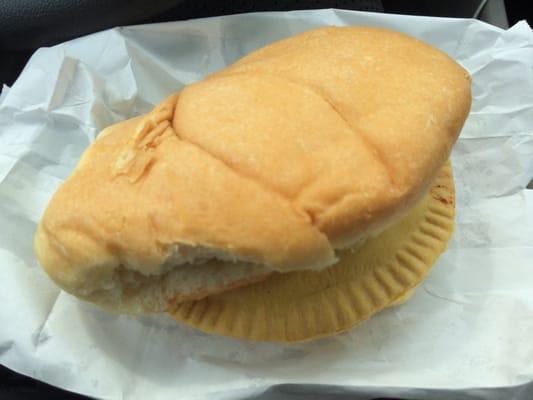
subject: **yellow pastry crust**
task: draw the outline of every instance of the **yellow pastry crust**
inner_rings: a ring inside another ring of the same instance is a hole
[[[438,257],[446,248],[454,230],[455,196],[451,165],[449,161],[439,172],[427,194],[412,210],[407,216],[358,248],[339,251],[339,263],[322,271],[302,271],[277,274],[259,283],[207,297],[201,300],[178,304],[170,313],[175,319],[206,332],[254,340],[288,342],[303,341],[336,334],[351,328],[384,308],[403,302],[411,295],[413,290],[426,276]]]

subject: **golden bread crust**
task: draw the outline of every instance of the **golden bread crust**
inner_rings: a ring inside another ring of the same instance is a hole
[[[253,53],[228,68],[169,97],[147,115],[119,123],[105,130],[84,154],[76,170],[53,197],[41,221],[35,240],[36,254],[51,277],[66,290],[85,297],[96,291],[121,288],[117,270],[122,267],[150,278],[165,273],[175,265],[190,264],[190,269],[208,260],[222,260],[225,268],[239,268],[251,264],[282,272],[325,267],[335,262],[335,249],[349,246],[384,228],[403,215],[419,200],[447,158],[470,108],[470,80],[467,72],[443,53],[411,37],[384,29],[354,28],[320,28],[277,42]],[[223,269],[219,283],[199,292],[210,294],[235,285]],[[168,298],[188,299],[180,291]],[[268,274],[261,270],[250,281]],[[238,282],[248,282],[239,275]]]

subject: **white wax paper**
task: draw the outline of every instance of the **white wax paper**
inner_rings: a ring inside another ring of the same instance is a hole
[[[450,398],[445,389],[460,389],[463,395],[477,396],[479,387],[502,387],[501,391],[483,391],[485,398],[525,392],[516,386],[533,380],[533,192],[525,189],[533,174],[533,33],[524,21],[506,31],[474,20],[413,17],[332,10],[282,13],[262,13],[113,29],[37,51],[13,86],[2,88],[0,107],[0,362],[9,368],[63,388],[101,398],[148,399],[222,399],[255,396],[262,398],[295,398],[304,393],[322,396],[406,394],[411,398]],[[112,315],[59,291],[40,269],[31,248],[36,225],[51,195],[73,169],[81,154],[103,127],[147,111],[170,93],[221,68],[264,44],[317,26],[359,24],[386,27],[410,33],[448,52],[472,73],[474,97],[472,111],[453,153],[458,195],[457,230],[449,248],[426,281],[407,304],[385,311],[348,333],[315,342],[292,345],[256,343],[202,334],[162,315],[138,318]],[[319,384],[332,386],[274,386],[284,383]]]

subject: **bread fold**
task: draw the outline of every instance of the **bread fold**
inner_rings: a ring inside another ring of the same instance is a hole
[[[168,97],[148,114],[112,126],[103,131],[83,155],[75,171],[53,197],[36,232],[35,247],[39,260],[48,273],[64,290],[112,309],[128,312],[164,311],[174,303],[195,299],[264,279],[272,274],[308,269],[323,269],[337,262],[335,250],[355,246],[402,218],[424,194],[449,155],[470,108],[470,79],[466,71],[441,51],[411,37],[388,30],[358,27],[340,28],[326,27],[291,37],[252,53],[233,65]]]

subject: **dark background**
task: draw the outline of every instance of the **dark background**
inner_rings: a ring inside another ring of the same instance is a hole
[[[11,86],[32,54],[38,47],[51,46],[82,35],[119,25],[123,25],[180,20],[255,11],[281,11],[299,9],[326,8],[335,8],[392,13],[470,18],[480,11],[477,17],[504,28],[524,18],[533,25],[533,15],[525,1],[512,0],[500,1],[488,0],[483,9],[477,10],[482,1],[456,1],[452,2],[424,0],[275,0],[268,1],[252,0],[153,0],[149,1],[143,0],[0,0],[0,83]],[[69,393],[15,373],[0,365],[0,400],[9,399],[88,399],[86,397]]]
[[[449,17],[473,17],[481,0],[441,1],[423,0],[221,0],[80,0],[0,0],[0,83],[12,85],[32,53],[39,47],[51,46],[82,35],[119,25],[182,20],[187,19],[256,11],[281,11],[297,9],[328,8],[336,8],[380,12]],[[479,17],[505,28],[512,25],[522,18],[533,24],[533,13],[525,0],[488,0]]]

